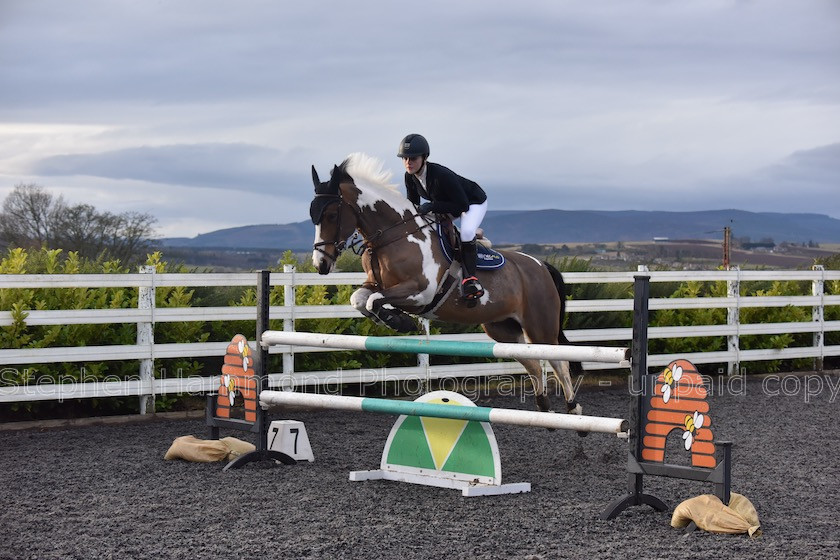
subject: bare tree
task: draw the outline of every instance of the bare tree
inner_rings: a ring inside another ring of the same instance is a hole
[[[18,184],[4,201],[0,218],[0,239],[11,245],[27,248],[39,248],[43,246],[52,246],[54,235],[53,228],[56,216],[64,205],[61,196],[57,199],[42,187],[35,184]]]
[[[100,215],[93,206],[86,204],[81,204],[65,208],[61,211],[56,213],[54,225],[55,236],[54,245],[59,247],[77,251],[84,256],[97,256],[105,250],[105,246],[100,223]]]
[[[118,234],[113,236],[109,250],[112,255],[124,262],[128,262],[134,256],[143,255],[152,248],[153,240],[153,227],[156,222],[155,218],[149,214],[136,212],[126,212],[117,216],[116,230]]]
[[[58,248],[70,251],[77,251],[81,256],[92,259],[101,258],[115,258],[127,264],[142,260],[152,245],[154,218],[148,214],[133,212],[118,214],[97,211],[91,204],[67,205],[61,197],[56,198],[40,186],[30,184],[17,186],[4,202],[0,220],[0,240],[10,245],[29,248],[36,247]]]

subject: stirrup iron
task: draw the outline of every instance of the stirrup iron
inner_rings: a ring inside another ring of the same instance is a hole
[[[462,294],[465,299],[480,299],[484,294],[484,290],[477,278],[474,276],[470,276],[470,277],[463,279],[461,285],[461,290]]]

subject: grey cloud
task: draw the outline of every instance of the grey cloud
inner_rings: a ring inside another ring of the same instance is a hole
[[[202,0],[139,2],[135,0],[4,2],[0,22],[0,47],[4,84],[0,91],[0,122],[44,125],[21,136],[12,127],[0,132],[0,166],[69,180],[72,174],[190,186],[189,195],[203,196],[194,187],[234,188],[272,195],[309,185],[308,168],[312,162],[322,171],[358,149],[381,157],[400,174],[392,144],[410,130],[429,135],[435,158],[492,189],[494,207],[634,209],[713,208],[737,206],[785,210],[789,193],[799,207],[829,208],[828,194],[839,182],[829,160],[836,152],[803,152],[748,175],[744,170],[767,163],[781,151],[837,142],[840,89],[836,63],[840,47],[840,8],[836,0],[737,2],[668,2],[648,0],[602,3],[573,0],[532,2],[427,0],[418,8],[381,0],[305,2]],[[104,133],[53,133],[49,125],[88,125]],[[211,215],[190,202],[181,211],[212,221]],[[241,139],[243,144],[212,143],[218,140]]]
[[[300,96],[322,98],[377,89],[384,93],[410,95],[419,82],[423,91],[442,91],[451,96],[453,84],[475,89],[482,84],[521,82],[539,90],[568,84],[609,84],[619,80],[627,90],[674,89],[699,92],[723,88],[727,95],[742,89],[755,93],[793,95],[790,89],[772,85],[782,73],[801,92],[814,92],[832,66],[838,45],[830,18],[816,19],[812,13],[779,2],[725,9],[640,1],[615,4],[607,11],[567,2],[511,10],[509,2],[484,2],[479,9],[468,3],[430,2],[414,13],[399,3],[328,3],[329,8],[273,2],[249,2],[245,8],[226,2],[196,2],[158,3],[114,1],[97,5],[95,10],[83,10],[85,3],[48,3],[59,9],[51,19],[35,9],[16,8],[9,19],[17,24],[0,33],[0,52],[13,53],[3,68],[8,87],[0,89],[0,107],[13,104],[30,108],[118,99],[147,103],[193,103]],[[433,21],[420,36],[410,32],[412,26]]]
[[[127,179],[166,184],[200,187],[229,188],[259,192],[272,192],[284,185],[305,183],[306,177],[304,165],[299,173],[288,173],[281,171],[295,155],[268,148],[246,144],[209,143],[204,144],[176,145],[132,148],[100,153],[59,155],[46,158],[35,163],[31,169],[33,173],[46,176],[65,176],[82,175],[116,179]]]
[[[750,174],[703,183],[696,186],[696,192],[686,200],[696,205],[698,200],[718,200],[724,203],[714,207],[735,207],[749,211],[788,212],[822,214],[840,219],[840,199],[837,188],[840,183],[840,143],[796,152],[774,165],[759,169]]]
[[[654,188],[649,184],[637,180],[617,182],[615,178],[594,176],[589,177],[559,176],[557,182],[551,185],[527,184],[512,188],[510,184],[502,182],[487,182],[493,208],[539,209],[550,208],[573,210],[707,210],[734,208],[759,212],[791,212],[824,214],[840,219],[840,197],[837,190],[840,183],[840,143],[793,153],[776,164],[740,176],[704,181],[697,181],[675,175],[669,184]]]
[[[840,215],[840,157],[840,143],[807,150],[797,151],[778,164],[759,171],[756,175],[755,182],[769,186],[770,193],[780,194],[793,193],[797,196],[811,197],[824,196],[824,200],[811,200],[809,204],[815,204],[824,208],[832,208],[835,216]]]
[[[840,143],[820,147],[809,150],[797,151],[787,158],[783,165],[808,169],[830,173],[836,180],[840,180]]]

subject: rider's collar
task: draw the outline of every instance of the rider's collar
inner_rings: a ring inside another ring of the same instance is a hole
[[[418,179],[424,189],[426,189],[427,183],[427,172],[428,166],[426,161],[420,169],[415,175]]]

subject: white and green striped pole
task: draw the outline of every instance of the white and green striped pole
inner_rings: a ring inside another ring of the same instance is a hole
[[[384,399],[294,392],[288,391],[261,391],[260,398],[262,407],[267,408],[271,406],[292,406],[308,408],[378,413],[383,414],[456,419],[503,424],[614,434],[621,434],[628,430],[628,422],[622,419],[509,409],[465,406]]]
[[[452,341],[415,339],[404,337],[378,337],[299,332],[272,331],[268,330],[261,335],[261,345],[265,348],[275,345],[303,346],[387,352],[494,358],[560,360],[566,361],[611,363],[624,367],[629,367],[630,353],[629,348],[563,345]]]

